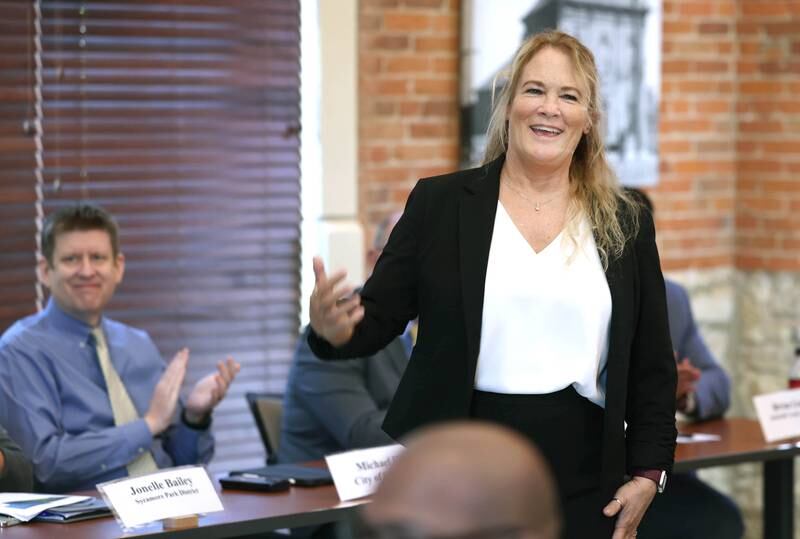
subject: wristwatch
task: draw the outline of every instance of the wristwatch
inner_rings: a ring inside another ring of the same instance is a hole
[[[657,489],[657,493],[663,493],[667,482],[667,471],[655,469],[636,469],[632,471],[631,475],[634,476],[644,477],[651,480],[656,483]]]

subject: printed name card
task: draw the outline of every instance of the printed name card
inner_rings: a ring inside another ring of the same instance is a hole
[[[384,474],[396,458],[404,449],[400,444],[349,451],[326,456],[326,461],[337,491],[341,501],[346,501],[367,496],[375,490],[382,479]]]
[[[107,482],[96,486],[124,528],[132,528],[165,519],[219,511],[224,509],[217,493],[204,467],[200,466],[185,466],[161,470],[157,473]]]
[[[800,389],[793,389],[755,396],[753,400],[765,439],[769,442],[800,436]]]

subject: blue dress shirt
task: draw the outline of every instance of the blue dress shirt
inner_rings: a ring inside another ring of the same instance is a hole
[[[142,416],[146,413],[155,387],[166,365],[147,333],[104,317],[101,321],[112,361],[139,414],[141,419],[116,427],[103,375],[89,340],[91,327],[65,313],[51,299],[44,311],[15,322],[0,339],[0,422],[33,462],[37,490],[55,493],[93,488],[98,483],[127,476],[126,465],[146,450],[150,450],[159,468],[208,462],[213,455],[214,441],[209,429],[193,429],[181,421],[182,404],[178,406],[171,427],[156,437],[152,436]]]

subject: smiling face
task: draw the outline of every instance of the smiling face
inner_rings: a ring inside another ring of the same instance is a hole
[[[63,232],[56,235],[52,259],[52,265],[43,258],[39,264],[40,274],[43,282],[49,289],[58,306],[66,313],[92,326],[97,326],[104,309],[112,297],[116,287],[121,282],[124,272],[124,258],[121,253],[114,256],[110,237],[107,231],[94,229]]]
[[[587,106],[588,98],[586,85],[577,78],[573,64],[566,54],[554,47],[545,47],[535,54],[523,68],[507,113],[508,129],[508,152],[510,158],[518,159],[529,166],[544,166],[551,170],[563,170],[568,173],[573,154],[582,136],[588,132],[591,124]]]

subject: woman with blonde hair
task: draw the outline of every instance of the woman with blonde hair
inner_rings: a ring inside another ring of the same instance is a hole
[[[316,284],[311,300],[311,348],[322,358],[342,358],[371,355],[403,331],[407,322],[419,316],[418,335],[414,351],[384,423],[384,430],[396,439],[418,427],[438,421],[465,418],[491,420],[521,431],[539,446],[551,466],[559,488],[567,538],[635,538],[637,525],[671,469],[676,435],[674,423],[676,372],[668,330],[664,287],[651,217],[623,192],[608,165],[600,131],[601,116],[598,76],[592,53],[575,38],[560,31],[546,31],[525,41],[515,56],[491,117],[485,162],[481,167],[422,180],[416,185],[372,275],[359,295],[349,295],[342,270],[328,276],[320,259],[314,261]]]

